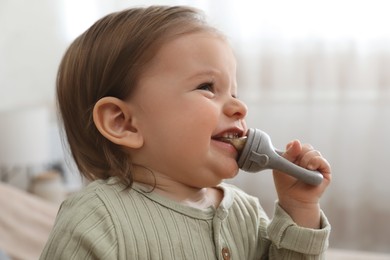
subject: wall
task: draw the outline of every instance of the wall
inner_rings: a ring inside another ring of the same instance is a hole
[[[2,33],[0,40],[0,110],[12,109],[16,107],[34,105],[44,103],[52,103],[54,92],[54,83],[58,64],[66,45],[61,34],[61,24],[59,18],[59,8],[54,1],[44,0],[37,4],[34,2],[17,0],[13,1],[10,0],[0,1],[0,29]]]

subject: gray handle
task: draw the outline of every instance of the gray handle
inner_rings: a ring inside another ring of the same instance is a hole
[[[317,171],[312,171],[301,167],[289,161],[278,154],[272,144],[270,137],[266,133],[259,130],[260,129],[249,129],[246,143],[238,159],[238,165],[242,170],[250,172],[258,172],[267,169],[274,169],[280,171],[296,178],[308,184],[314,185],[318,185],[322,183],[323,177],[321,173]]]

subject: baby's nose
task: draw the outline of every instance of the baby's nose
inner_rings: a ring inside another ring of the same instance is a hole
[[[229,100],[225,105],[224,110],[225,114],[230,117],[237,117],[235,118],[241,119],[243,118],[247,115],[247,111],[248,109],[245,103],[242,101],[236,98],[233,97],[229,99]]]

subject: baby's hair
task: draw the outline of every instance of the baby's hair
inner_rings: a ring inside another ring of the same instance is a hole
[[[184,34],[206,31],[217,32],[207,24],[202,13],[198,10],[190,7],[180,6],[152,6],[144,8],[134,8],[110,14],[100,19],[70,45],[61,62],[57,77],[57,98],[59,113],[63,124],[70,150],[80,173],[89,180],[104,179],[115,176],[130,187],[133,183],[131,159],[125,149],[111,142],[100,134],[94,123],[92,114],[94,106],[99,99],[110,96],[125,100],[129,99],[137,86],[142,72],[163,44]]]

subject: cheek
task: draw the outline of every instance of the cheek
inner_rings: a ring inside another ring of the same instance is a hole
[[[185,150],[189,147],[201,147],[210,144],[210,139],[216,128],[218,126],[219,118],[218,108],[210,101],[206,100],[202,99],[183,99],[180,103],[178,99],[171,100],[173,102],[166,102],[166,99],[158,104],[154,104],[153,108],[148,110],[144,117],[146,124],[142,127],[148,134],[148,136],[159,143],[163,147],[169,147],[170,150],[176,150],[179,154],[181,150]]]
[[[171,119],[170,122],[177,127],[177,131],[192,132],[199,132],[199,135],[206,131],[210,133],[214,131],[218,124],[219,120],[219,111],[215,104],[210,101],[206,100],[202,102],[183,102],[182,105],[173,111],[171,110],[172,114],[170,115]]]
[[[211,137],[215,132],[215,130],[218,126],[219,118],[218,114],[215,109],[211,109],[205,106],[201,106],[203,107],[198,107],[186,115],[183,115],[177,122],[185,132],[190,133],[194,137],[200,142],[203,140],[209,142]]]
[[[206,154],[209,149],[211,138],[218,124],[218,114],[204,107],[202,108],[197,108],[184,110],[176,116],[173,116],[169,121],[170,127],[167,128],[164,134],[170,141],[170,149],[174,149],[178,156],[195,156],[199,157],[204,154]]]
[[[187,117],[194,125],[195,123],[200,127],[211,125],[215,127],[216,127],[218,123],[220,114],[220,108],[215,104],[210,101],[208,102],[204,102],[190,108],[189,107]]]

